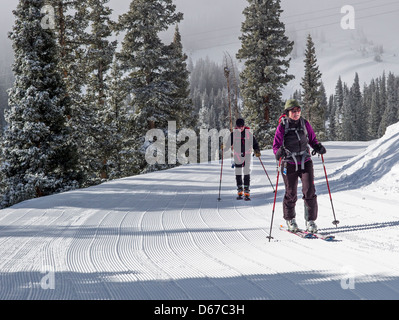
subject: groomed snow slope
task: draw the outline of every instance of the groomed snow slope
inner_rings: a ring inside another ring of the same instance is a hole
[[[332,223],[333,217],[321,161],[318,157],[314,158],[319,206],[319,231],[333,233],[338,241],[330,242],[300,238],[279,230],[278,225],[283,224],[281,203],[285,187],[280,183],[278,188],[276,212],[272,233],[274,240],[268,242],[272,208],[273,192],[259,161],[255,159],[252,177],[252,202],[235,201],[234,172],[225,160],[221,200],[217,202],[220,170],[219,162],[181,166],[170,170],[117,180],[86,189],[27,201],[0,211],[0,299],[215,299],[399,299],[399,199],[398,195],[399,165],[399,124],[390,127],[385,137],[375,142],[325,142],[327,150],[325,158],[337,218],[341,221],[337,230]],[[270,149],[262,152],[262,158],[274,185],[276,180],[276,164]],[[299,198],[297,209],[298,221],[303,228],[303,201]]]

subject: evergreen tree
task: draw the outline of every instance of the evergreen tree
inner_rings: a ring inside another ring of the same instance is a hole
[[[212,89],[217,90],[222,89],[226,87],[226,80],[224,76],[224,71],[222,66],[206,57],[207,58],[200,58],[194,65],[190,74],[190,91],[192,96],[194,96],[194,92],[197,88],[197,90],[202,93],[206,90],[208,93]],[[201,107],[201,105],[194,104],[197,107]]]
[[[132,147],[136,152],[136,157],[132,160],[135,166],[134,173],[142,172],[147,166],[145,159],[145,135],[148,130],[156,128],[167,131],[167,121],[172,119],[171,111],[173,107],[173,94],[175,94],[175,83],[168,78],[169,71],[172,69],[169,49],[160,39],[158,34],[168,29],[170,25],[178,23],[182,18],[182,13],[175,13],[175,6],[171,0],[132,0],[129,11],[119,17],[117,28],[119,32],[125,32],[121,50],[117,55],[120,62],[121,71],[124,75],[122,84],[126,91],[126,95],[131,95],[132,99],[131,105],[133,114],[131,126],[134,143]],[[157,169],[153,166],[150,170]]]
[[[335,137],[336,140],[342,140],[342,134],[343,136],[342,127],[343,115],[344,95],[343,86],[342,82],[341,77],[339,77],[335,90],[334,100],[335,102]]]
[[[334,95],[330,95],[329,101],[328,104],[328,110],[327,114],[328,114],[327,118],[328,124],[328,139],[333,141],[334,140],[336,139],[336,129],[335,124],[336,126],[335,115],[336,111],[335,110],[335,104]]]
[[[86,83],[86,72],[84,55],[86,48],[84,45],[87,39],[87,34],[86,30],[89,24],[87,17],[87,7],[86,3],[78,0],[47,0],[45,2],[51,5],[55,11],[55,32],[59,46],[58,67],[62,75],[66,86],[67,94],[71,102],[68,112],[68,118],[72,120],[71,126],[75,128],[79,131],[85,129],[78,120],[86,117],[83,111],[82,100],[82,89]]]
[[[83,93],[86,89],[88,78],[87,65],[88,61],[85,56],[89,46],[89,36],[88,32],[90,22],[87,2],[76,0],[47,0],[46,3],[49,3],[55,10],[55,32],[59,48],[58,53],[58,69],[63,78],[66,88],[66,92],[67,96],[70,101],[67,111],[68,123],[72,131],[72,138],[77,148],[79,156],[78,169],[76,169],[84,175],[82,186],[86,186],[92,184],[96,181],[95,173],[93,173],[93,159],[89,153],[92,149],[93,142],[92,127],[96,122],[96,114],[86,102]]]
[[[302,81],[301,85],[303,89],[303,113],[305,117],[308,121],[314,125],[313,117],[320,112],[316,109],[321,108],[319,96],[320,95],[321,77],[321,73],[317,64],[317,61],[314,44],[310,35],[310,33],[307,38],[307,43],[305,53],[305,72]]]
[[[108,110],[107,114],[109,118],[107,119],[108,127],[110,134],[109,138],[113,144],[111,156],[108,159],[109,169],[109,179],[115,179],[128,176],[134,172],[134,166],[132,163],[135,156],[135,152],[131,147],[133,144],[133,136],[131,132],[131,114],[129,111],[129,100],[125,90],[122,84],[122,75],[123,75],[116,59],[115,58],[111,68],[110,79],[110,83],[106,93],[107,101],[106,103]]]
[[[71,101],[71,108],[69,117],[74,117],[74,111],[79,112],[79,106],[82,101],[82,89],[85,85],[86,81],[86,70],[84,66],[85,62],[84,55],[86,49],[84,45],[87,40],[87,34],[86,30],[90,24],[87,18],[87,5],[85,1],[73,0],[46,0],[45,2],[51,5],[55,11],[55,32],[57,37],[59,48],[58,67],[66,84],[67,93]]]
[[[228,104],[227,99],[227,91],[224,87],[223,89],[219,89],[214,104],[219,107],[216,109],[217,121],[217,125],[215,128],[219,131],[223,129],[229,128],[229,117],[227,105]],[[236,117],[237,120],[240,116],[240,114],[239,113]]]
[[[379,138],[378,131],[381,121],[380,109],[381,109],[380,93],[379,82],[372,79],[369,87],[365,88],[364,92],[364,96],[365,104],[369,105],[369,117],[368,134],[368,138],[374,139]]]
[[[359,78],[356,72],[353,85],[352,85],[350,94],[353,113],[351,116],[351,118],[353,129],[353,141],[367,140],[367,128],[365,124],[367,120],[368,111],[367,106],[363,105],[362,100],[362,94],[360,88]]]
[[[106,4],[110,0],[89,0],[84,3],[85,18],[89,21],[89,26],[84,43],[87,49],[84,56],[85,65],[84,66],[87,79],[85,93],[83,97],[83,103],[90,112],[91,121],[87,124],[85,149],[81,151],[81,157],[85,158],[83,162],[88,165],[87,170],[88,179],[87,184],[92,184],[99,183],[103,179],[109,178],[110,166],[112,161],[109,161],[114,152],[115,143],[113,133],[113,129],[111,126],[113,117],[112,112],[106,104],[109,78],[108,73],[111,67],[116,46],[116,41],[111,42],[107,39],[112,35],[111,26],[112,22],[110,18],[112,11]]]
[[[189,74],[186,61],[188,56],[183,52],[183,48],[181,40],[181,37],[178,26],[176,24],[173,42],[169,45],[169,52],[171,67],[167,72],[167,79],[171,81],[174,85],[174,89],[172,89],[171,97],[173,100],[171,115],[171,120],[177,121],[177,128],[194,128],[194,118],[192,103],[190,98],[189,79]]]
[[[326,115],[328,107],[328,103],[327,99],[326,92],[323,82],[322,81],[320,86],[319,93],[319,103],[318,107],[315,111],[315,114],[313,118],[314,128],[315,131],[319,140],[323,141],[327,140],[328,136],[327,134],[326,123],[327,117]]]
[[[2,147],[3,162],[1,168],[4,186],[2,206],[8,206],[27,199],[47,195],[69,189],[77,186],[75,171],[76,157],[66,122],[66,112],[68,104],[66,97],[64,84],[57,70],[57,60],[58,54],[53,31],[49,29],[42,28],[41,23],[43,16],[41,9],[45,4],[43,0],[21,0],[14,14],[16,18],[13,30],[10,34],[15,54],[15,61],[13,65],[15,80],[13,87],[9,90],[9,100],[10,110],[6,115],[8,126],[5,132]]]
[[[218,119],[218,124],[219,128],[229,128],[229,120],[227,99],[226,80],[223,75],[224,71],[222,66],[210,60],[208,56],[205,59],[201,58],[193,66],[190,75],[190,95],[193,105],[193,111],[195,115],[195,127],[197,130],[202,127],[211,128],[209,122],[203,123],[203,120],[208,118],[201,115],[199,117],[200,109],[202,114],[206,111],[202,108],[208,108],[209,103],[213,103],[215,105],[213,117]],[[209,93],[213,90],[214,93],[212,97],[209,97]],[[204,101],[205,97],[213,102],[208,102]]]
[[[209,129],[210,127],[210,117],[211,119],[210,110],[209,96],[206,90],[202,95],[201,100],[202,105],[199,111],[198,124],[198,128]]]
[[[245,20],[241,26],[242,35],[240,36],[241,46],[237,54],[237,58],[244,61],[245,68],[240,75],[241,82],[240,87],[244,103],[243,114],[262,147],[271,147],[278,118],[282,112],[281,92],[283,87],[294,77],[288,73],[290,59],[286,59],[293,49],[293,44],[285,34],[285,24],[279,20],[282,12],[280,5],[280,0],[248,0],[249,5],[244,10]]]
[[[299,90],[295,90],[295,91],[291,98],[294,99],[296,99],[298,101],[301,106],[302,104],[302,92],[299,88]]]
[[[387,81],[385,71],[384,71],[381,77],[378,82],[379,82],[379,86],[380,90],[379,91],[380,105],[378,115],[381,122],[382,115],[384,114],[387,103],[387,90],[386,85],[387,87]]]
[[[321,80],[322,75],[317,64],[315,48],[311,35],[309,34],[307,38],[307,43],[305,51],[305,72],[301,83],[303,90],[302,95],[303,97],[302,102],[304,111],[303,113],[305,117],[311,124],[318,138],[322,141],[327,138],[325,126],[325,116],[327,104],[324,87]]]
[[[387,105],[382,118],[379,130],[380,135],[384,134],[388,126],[398,121],[398,90],[397,81],[393,73],[390,72],[388,76],[387,83],[387,97],[386,101]]]
[[[353,141],[355,136],[356,129],[354,120],[355,116],[355,111],[353,102],[353,98],[351,90],[350,90],[345,82],[343,85],[343,103],[342,116],[340,140],[349,141]]]

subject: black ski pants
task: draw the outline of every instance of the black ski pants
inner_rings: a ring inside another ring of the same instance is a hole
[[[243,186],[243,183],[245,189],[249,190],[250,184],[250,176],[252,169],[252,165],[251,154],[246,154],[244,159],[245,159],[243,163],[239,164],[235,163],[235,170],[236,180],[237,186],[238,188]],[[244,176],[244,180],[243,182],[242,176]]]
[[[297,200],[298,177],[302,182],[302,190],[305,209],[305,220],[317,220],[318,208],[317,197],[314,182],[314,172],[312,160],[308,160],[305,164],[303,171],[299,165],[297,172],[295,164],[283,162],[281,172],[285,185],[285,193],[283,201],[283,211],[285,220],[290,220],[296,217],[295,207]],[[286,167],[286,172],[284,175],[285,165]]]

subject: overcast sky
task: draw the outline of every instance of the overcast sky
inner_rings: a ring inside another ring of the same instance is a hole
[[[340,25],[341,21],[345,14],[341,14],[341,8],[345,5],[352,5],[355,10],[355,25],[356,31],[362,31],[366,33],[368,38],[387,47],[394,47],[399,49],[399,41],[396,34],[399,29],[399,0],[282,0],[283,20],[286,24],[287,31],[291,32],[295,30],[300,38],[304,38],[308,32],[321,32],[330,40],[350,34],[351,30],[343,30]],[[184,14],[184,21],[179,25],[186,51],[200,50],[204,52],[211,50],[229,51],[239,47],[240,43],[238,39],[240,32],[241,23],[244,19],[242,12],[249,2],[245,0],[174,0],[178,10]],[[16,7],[18,0],[2,0],[2,9],[0,13],[0,28],[2,36],[2,53],[9,42],[6,36],[13,23],[13,16],[11,11]],[[130,0],[110,0],[109,4],[114,10],[114,18],[129,9]]]

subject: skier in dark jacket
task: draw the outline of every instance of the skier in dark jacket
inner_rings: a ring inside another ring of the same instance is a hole
[[[283,203],[283,208],[284,218],[287,222],[288,230],[295,232],[299,229],[295,219],[296,215],[295,209],[297,198],[297,194],[298,178],[301,178],[303,198],[305,207],[306,230],[313,233],[317,232],[317,226],[315,222],[318,214],[318,206],[316,192],[314,184],[314,171],[310,153],[309,145],[313,148],[315,152],[322,154],[326,153],[326,149],[317,139],[313,129],[309,122],[301,117],[301,108],[297,100],[291,99],[285,103],[284,115],[281,118],[275,134],[273,145],[273,151],[278,161],[282,157],[282,167],[281,171],[285,185],[285,193]]]
[[[252,160],[251,158],[252,150],[254,150],[255,156],[259,157],[261,156],[259,146],[257,141],[250,130],[250,128],[246,126],[244,120],[240,118],[236,120],[236,126],[231,135],[230,140],[234,155],[234,164],[236,179],[238,198],[239,200],[244,195],[245,200],[250,200],[250,182],[251,166]]]

